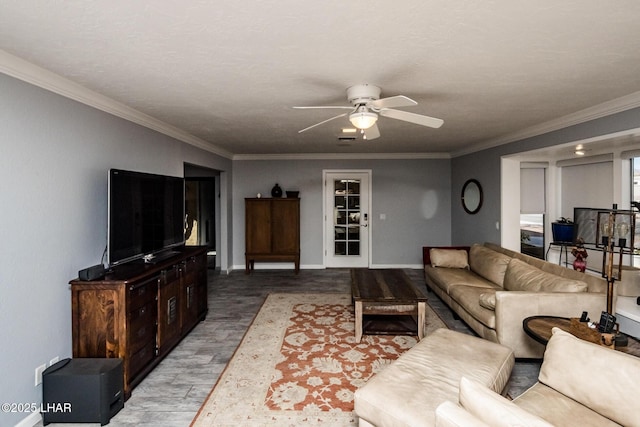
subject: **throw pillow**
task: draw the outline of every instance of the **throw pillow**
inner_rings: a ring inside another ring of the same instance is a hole
[[[466,250],[444,249],[438,249],[434,248],[429,251],[431,263],[432,267],[461,268],[469,268],[468,259],[468,255]]]
[[[478,244],[474,244],[470,249],[469,260],[470,269],[477,274],[484,278],[501,287],[503,287],[504,275],[511,258],[511,257]]]
[[[494,427],[513,427],[517,426],[540,427],[552,427],[552,424],[520,407],[488,388],[479,383],[462,376],[460,383],[459,396],[460,404],[468,411],[485,423]]]
[[[566,278],[553,274],[545,272],[537,268],[532,266],[521,260],[514,258],[510,262],[506,271],[504,279],[504,288],[511,291],[550,292],[586,292],[588,287],[586,283],[582,281]]]

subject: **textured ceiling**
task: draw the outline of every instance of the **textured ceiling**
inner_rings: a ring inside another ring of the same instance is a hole
[[[640,91],[640,2],[625,0],[612,3],[599,0],[483,1],[370,1],[353,0],[297,1],[292,0],[229,2],[215,1],[47,0],[3,0],[0,4],[0,49],[131,107],[234,154],[333,153],[453,153],[467,150],[584,109]],[[339,119],[300,134],[298,130],[343,112],[332,110],[293,110],[294,105],[348,105],[345,88],[362,82],[381,86],[383,97],[404,94],[420,104],[404,110],[445,119],[444,127],[433,129],[381,117],[378,123],[382,136],[375,140],[340,144],[337,138],[348,119]]]

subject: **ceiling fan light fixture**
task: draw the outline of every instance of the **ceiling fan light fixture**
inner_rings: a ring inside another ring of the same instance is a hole
[[[358,129],[365,130],[363,129],[368,129],[373,126],[376,122],[378,117],[376,113],[369,112],[365,109],[364,111],[360,111],[350,114],[349,119],[352,124]]]
[[[380,137],[380,132],[377,125],[378,115],[423,126],[434,128],[439,128],[445,122],[441,119],[394,109],[398,107],[416,106],[417,102],[403,95],[380,98],[381,91],[379,87],[366,84],[350,86],[347,90],[347,98],[352,107],[341,105],[292,107],[298,109],[349,109],[350,113],[343,113],[302,129],[297,133],[301,133],[342,117],[348,117],[351,123],[355,127],[352,131],[366,133],[366,139],[372,140]],[[343,129],[341,135],[349,135],[347,129]]]

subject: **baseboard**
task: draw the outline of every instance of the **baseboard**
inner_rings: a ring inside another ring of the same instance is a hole
[[[293,270],[294,268],[293,263],[255,263],[254,270]],[[368,268],[375,269],[422,269],[424,265],[420,264],[373,264]],[[325,265],[306,264],[300,266],[300,270],[311,270],[326,269]],[[234,265],[230,270],[245,270],[245,265]],[[227,273],[231,272],[227,269]]]
[[[300,269],[317,270],[321,269],[325,269],[327,268],[323,265],[313,265],[307,264],[305,265],[301,265]]]
[[[15,427],[32,427],[36,425],[42,421],[42,417],[40,413],[38,412],[32,412],[30,415],[25,418],[15,425]]]
[[[420,264],[374,264],[369,267],[369,268],[374,269],[422,269],[424,265]]]
[[[293,263],[267,263],[269,262],[261,263],[257,262],[253,265],[255,270],[294,270],[294,266]],[[306,264],[304,265],[300,265],[300,270],[325,269],[326,267],[322,265],[316,265]],[[244,264],[240,265],[236,265],[232,266],[232,270],[245,270],[246,266]]]

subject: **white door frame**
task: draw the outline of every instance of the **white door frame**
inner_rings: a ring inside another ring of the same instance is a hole
[[[333,189],[329,190],[327,178],[329,174],[360,174],[365,175],[368,182],[368,190],[366,195],[367,201],[366,206],[361,206],[361,210],[368,214],[368,227],[362,227],[361,232],[365,232],[367,237],[366,258],[367,269],[371,266],[372,254],[372,235],[371,231],[372,217],[371,213],[372,199],[372,173],[371,169],[328,169],[323,171],[322,182],[323,182],[322,191],[323,220],[322,224],[323,228],[323,263],[326,268],[330,262],[329,252],[333,253],[333,250],[329,251],[329,245],[334,243],[332,238],[329,242],[327,229],[328,229],[327,221],[333,218],[333,211],[329,212],[330,206],[327,205],[328,191],[333,193]]]

